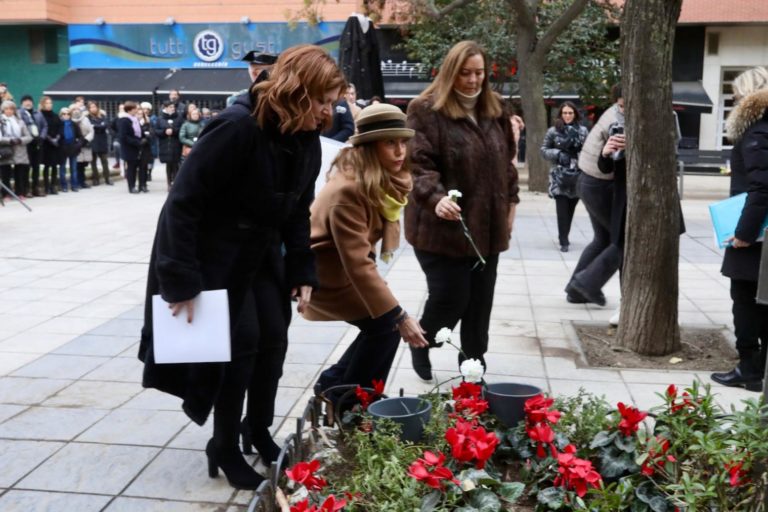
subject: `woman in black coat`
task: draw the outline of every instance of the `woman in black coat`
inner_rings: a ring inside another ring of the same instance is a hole
[[[255,391],[261,404],[254,404],[253,443],[267,464],[274,459],[276,446],[269,433],[277,388],[287,347],[288,295],[298,296],[299,312],[308,303],[316,283],[314,259],[310,246],[309,206],[314,196],[314,186],[321,163],[319,133],[330,121],[332,105],[343,91],[344,79],[331,57],[317,46],[301,45],[282,52],[268,80],[253,85],[249,95],[245,95],[208,124],[182,167],[160,215],[150,263],[145,318],[139,355],[145,366],[143,385],[182,397],[184,410],[195,423],[203,424],[213,408],[213,436],[206,448],[210,476],[215,476],[220,466],[234,488],[255,489],[263,480],[244,459],[237,445],[245,388]],[[232,362],[157,365],[153,360],[151,297],[159,293],[173,311],[194,322],[193,300],[202,290],[226,289],[229,295]],[[282,244],[286,252],[280,261],[275,260]]]
[[[163,101],[163,108],[157,119],[155,130],[155,134],[158,140],[159,151],[158,155],[160,162],[165,163],[166,165],[167,184],[169,189],[175,179],[181,157],[181,151],[182,147],[179,137],[179,133],[184,120],[176,114],[175,105],[169,100]]]
[[[92,181],[94,186],[99,185],[99,180],[98,163],[101,163],[104,181],[108,185],[112,185],[107,155],[109,151],[108,134],[109,124],[105,114],[96,102],[92,101],[88,103],[88,118],[94,130],[94,137],[91,142],[92,158]]]
[[[727,123],[728,138],[732,141],[730,196],[747,192],[747,198],[735,231],[735,236],[726,250],[721,272],[731,279],[730,292],[733,304],[734,329],[739,360],[737,367],[726,373],[714,373],[710,376],[714,381],[727,386],[740,386],[752,391],[762,391],[768,348],[768,306],[756,304],[757,286],[761,252],[763,243],[756,240],[762,235],[762,226],[768,215],[768,68],[758,67],[747,71],[738,76],[733,83],[734,97],[737,104],[729,116]]]
[[[42,146],[42,153],[44,193],[53,195],[57,194],[56,189],[56,178],[61,157],[60,143],[62,122],[58,115],[53,110],[53,102],[51,98],[47,96],[42,96],[39,103],[39,108],[48,126],[48,130]]]
[[[117,119],[118,141],[119,139],[121,157],[125,163],[125,173],[127,185],[130,193],[134,194],[139,192],[135,186],[138,173],[141,153],[142,148],[149,145],[149,141],[143,137],[141,127],[137,115],[138,105],[132,101],[125,101],[124,108],[125,116]],[[143,186],[147,185],[144,181]]]

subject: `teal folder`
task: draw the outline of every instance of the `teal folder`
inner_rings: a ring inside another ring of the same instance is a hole
[[[746,201],[747,193],[741,193],[719,202],[709,205],[709,209],[714,231],[716,244],[722,249],[730,245],[727,241],[734,236],[736,228]],[[768,226],[768,219],[767,217],[762,227],[761,232]],[[761,235],[758,241],[763,241],[763,236]]]

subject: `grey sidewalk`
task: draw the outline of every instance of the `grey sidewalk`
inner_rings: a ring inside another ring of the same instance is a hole
[[[157,215],[164,199],[163,183],[153,182],[151,194],[129,195],[123,184],[30,201],[31,215],[13,202],[0,211],[0,511],[12,511],[228,511],[245,510],[252,493],[233,491],[223,479],[208,479],[203,451],[211,426],[197,427],[180,411],[178,399],[140,387],[141,365],[136,359],[136,342],[141,322],[147,263]],[[524,192],[517,219],[512,249],[501,258],[492,322],[488,381],[513,380],[535,384],[554,393],[571,393],[582,387],[607,396],[610,401],[632,401],[642,408],[657,402],[655,395],[671,383],[686,385],[696,378],[708,383],[708,375],[686,372],[580,369],[568,352],[573,349],[568,326],[571,320],[606,321],[619,302],[618,279],[608,283],[606,308],[567,304],[562,290],[592,230],[582,206],[577,210],[570,253],[558,252],[553,202],[544,196]],[[714,248],[705,204],[728,193],[726,178],[687,179],[684,206],[688,232],[681,240],[681,323],[730,327],[730,302],[726,280],[719,275],[720,255]],[[294,429],[293,418],[301,414],[319,370],[337,358],[357,333],[342,323],[311,323],[296,318],[291,328],[291,343],[279,394],[275,430],[279,438]],[[387,271],[387,281],[408,311],[418,314],[426,297],[426,283],[410,248],[405,248]],[[432,387],[417,378],[410,367],[410,356],[402,345],[388,383],[389,392],[419,393]],[[432,359],[439,380],[456,375],[456,352],[449,347],[434,351]],[[718,398],[724,406],[758,394],[718,387]]]

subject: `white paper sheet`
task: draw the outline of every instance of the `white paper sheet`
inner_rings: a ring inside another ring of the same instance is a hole
[[[315,195],[317,195],[326,182],[326,176],[331,167],[332,162],[333,162],[342,148],[350,146],[349,144],[341,142],[320,135],[321,149],[321,156],[322,160],[320,173],[315,185]]]
[[[195,299],[193,319],[192,323],[187,323],[187,309],[174,318],[167,304],[159,295],[153,295],[153,341],[155,362],[159,364],[173,363],[220,362],[231,361],[230,324],[227,290],[202,291]]]

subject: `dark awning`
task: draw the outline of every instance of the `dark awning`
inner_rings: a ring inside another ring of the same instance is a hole
[[[673,82],[673,106],[676,111],[688,113],[711,113],[713,104],[700,82]],[[384,87],[387,98],[401,98],[408,99],[415,98],[428,86],[430,82],[420,81],[384,81]],[[555,91],[548,99],[578,99],[578,94],[573,91],[563,91]],[[506,86],[503,96],[509,95]],[[512,97],[519,97],[516,93]]]
[[[162,82],[165,77],[172,74],[171,70],[163,69],[84,69],[82,70],[72,70],[44,91],[43,94],[54,97],[73,97],[79,95],[90,96],[151,96],[156,86]]]
[[[688,82],[673,82],[673,107],[677,112],[694,113],[711,113],[713,104],[707,93],[700,82],[696,81]]]
[[[388,99],[411,99],[416,97],[431,83],[426,81],[409,80],[399,81],[386,81],[385,79],[384,84],[385,94]],[[572,91],[564,90],[562,91],[557,91],[552,94],[545,97],[545,99],[558,99],[562,100],[569,99],[577,99],[578,95]],[[505,97],[510,97],[519,98],[519,94],[517,85],[506,82],[500,92]]]
[[[184,95],[228,95],[249,87],[251,83],[247,68],[237,68],[233,69],[182,69],[177,71],[157,86],[157,94],[166,95],[170,90],[175,89],[179,91]]]

